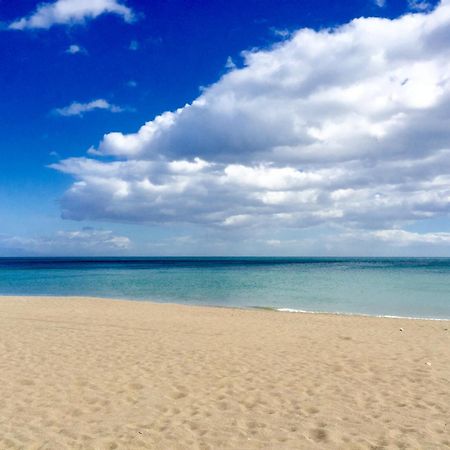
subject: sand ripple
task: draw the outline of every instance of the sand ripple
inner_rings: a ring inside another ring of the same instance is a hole
[[[450,447],[450,322],[311,315],[182,306],[72,298],[0,298],[0,449],[283,449],[316,448],[348,449],[371,448],[421,448],[434,449]]]

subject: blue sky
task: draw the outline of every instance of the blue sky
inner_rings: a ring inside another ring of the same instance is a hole
[[[59,0],[50,2],[1,0],[0,5],[0,255],[189,255],[449,255],[450,163],[449,103],[450,3],[400,0],[312,1],[180,1]]]

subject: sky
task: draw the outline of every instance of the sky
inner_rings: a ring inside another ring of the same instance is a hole
[[[356,0],[352,1],[310,0],[163,0],[143,1],[121,0],[0,0],[0,256],[132,255],[379,256],[450,256],[450,0]]]

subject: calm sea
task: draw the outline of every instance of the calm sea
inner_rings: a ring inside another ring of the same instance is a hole
[[[79,295],[203,305],[250,307],[264,307],[321,312],[332,312],[450,319],[450,258],[0,258],[0,295]]]

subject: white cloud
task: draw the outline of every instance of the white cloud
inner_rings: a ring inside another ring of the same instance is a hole
[[[408,0],[408,6],[410,10],[415,11],[425,11],[429,10],[432,6],[428,1],[420,0]]]
[[[131,242],[128,237],[115,235],[112,231],[86,227],[82,229],[74,231],[58,231],[54,234],[50,236],[29,237],[0,235],[0,248],[5,248],[28,254],[69,254],[78,255],[99,254],[123,252],[131,248]]]
[[[231,56],[228,56],[225,66],[225,68],[229,69],[231,70],[236,68],[236,65],[233,60]]]
[[[372,235],[379,240],[395,245],[402,246],[407,246],[411,244],[423,244],[446,245],[450,245],[450,233],[446,232],[424,233],[417,233],[394,229],[390,230],[380,230],[373,233]]]
[[[135,19],[135,15],[131,9],[120,2],[116,0],[58,0],[52,3],[42,3],[38,5],[34,13],[26,17],[21,18],[13,22],[9,26],[10,29],[20,30],[29,29],[47,29],[55,25],[70,25],[79,24],[95,18],[103,14],[115,14],[121,16],[125,22],[132,23]]]
[[[133,39],[130,43],[129,48],[130,50],[135,51],[139,49],[139,45],[138,41],[134,40]]]
[[[450,45],[450,0],[445,0],[431,13],[409,14],[397,19],[361,18],[332,30],[300,29],[289,39],[269,49],[244,52],[244,68],[232,69],[191,103],[172,112],[167,111],[142,126],[136,133],[126,134],[115,132],[106,135],[96,149],[90,149],[91,158],[70,158],[51,166],[74,177],[75,181],[61,201],[65,218],[154,223],[192,223],[224,230],[243,228],[252,229],[286,227],[295,229],[331,225],[357,230],[366,229],[370,231],[403,228],[414,222],[448,216],[450,209]],[[116,161],[95,159],[93,155],[114,157]]]
[[[87,53],[85,49],[76,44],[72,44],[67,48],[66,53],[71,54],[85,54]]]
[[[123,108],[109,103],[109,102],[103,99],[98,99],[85,103],[73,102],[68,106],[60,108],[57,108],[53,111],[57,114],[63,116],[81,116],[85,113],[97,109],[106,110],[115,113],[123,111]]]
[[[280,29],[275,27],[271,27],[271,32],[276,36],[280,38],[285,39],[291,36],[291,32],[287,29]]]
[[[374,0],[375,5],[381,8],[385,7],[386,3],[386,0]]]

